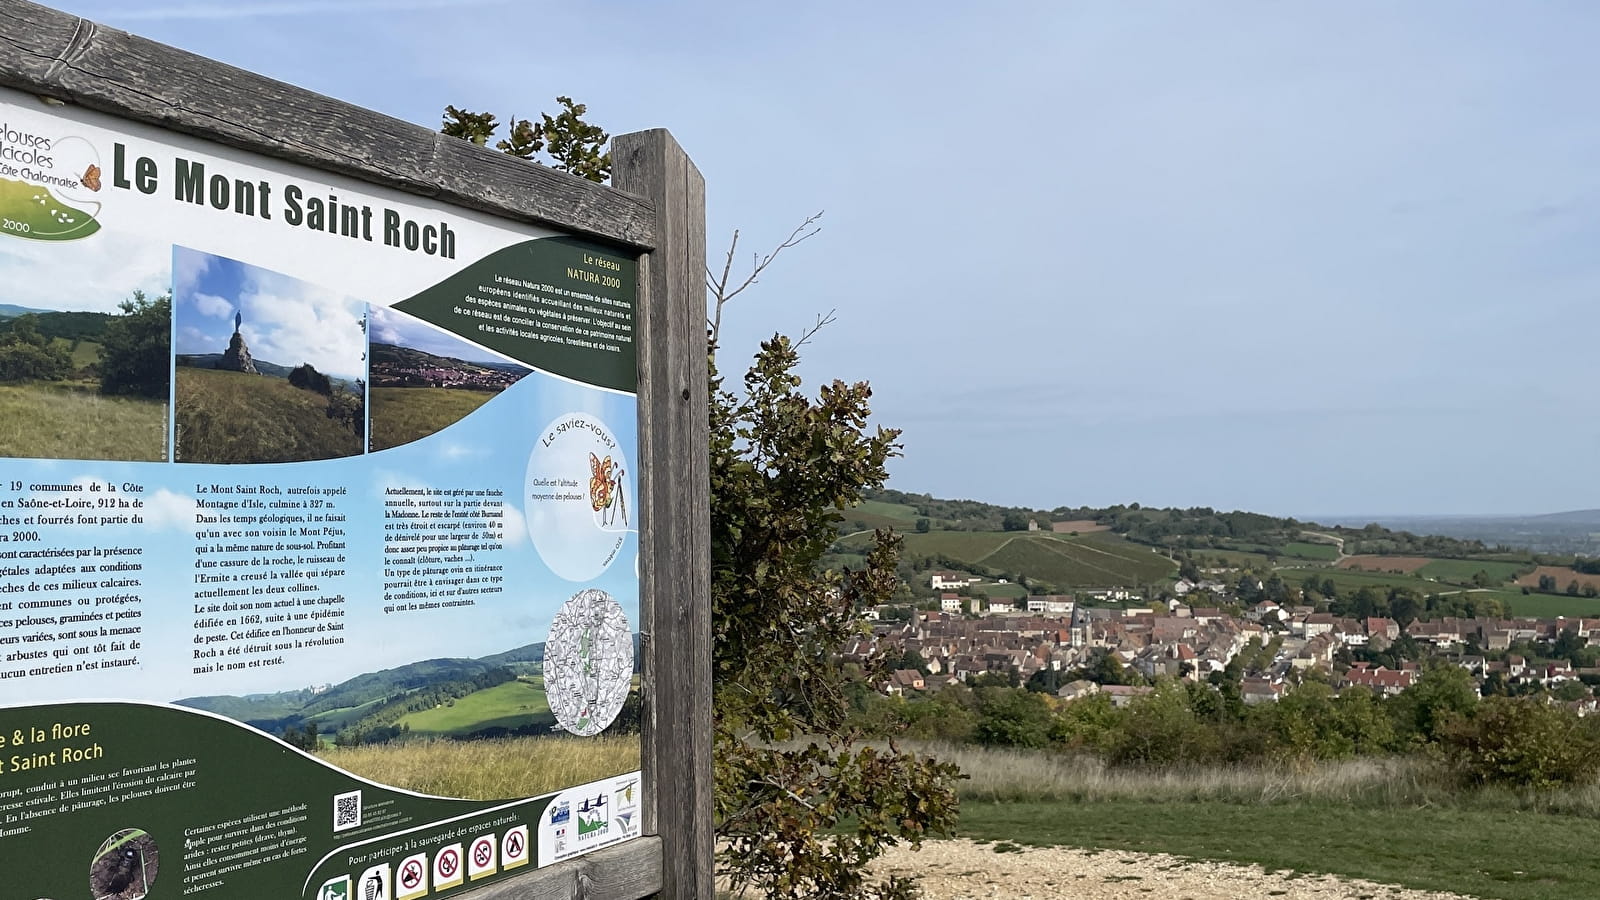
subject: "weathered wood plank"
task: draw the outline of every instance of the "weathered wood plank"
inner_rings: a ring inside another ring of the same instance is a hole
[[[629,194],[441,135],[435,131],[22,0],[0,0],[0,85],[74,102],[83,106],[373,183],[522,221],[533,222],[635,248],[653,247],[653,213],[648,204]]]
[[[660,891],[662,884],[662,842],[660,838],[646,836],[626,843],[514,877],[462,894],[463,900],[636,900]]]
[[[704,181],[690,159],[664,129],[618,136],[613,143],[615,184],[646,198],[657,210],[657,249],[646,257],[639,283],[644,287],[639,318],[641,509],[641,585],[647,642],[644,646],[645,721],[643,752],[646,783],[644,829],[664,838],[664,898],[711,898],[713,873],[708,415],[704,273],[705,269]]]

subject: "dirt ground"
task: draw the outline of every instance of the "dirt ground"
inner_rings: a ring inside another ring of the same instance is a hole
[[[1412,890],[1367,881],[1265,872],[1261,867],[1186,860],[1173,856],[1115,851],[1089,851],[1066,848],[1024,848],[1014,852],[995,852],[995,844],[956,840],[927,842],[919,853],[899,845],[872,865],[875,873],[919,876],[926,900],[1151,900],[1243,900],[1268,897],[1284,900],[1472,900],[1464,895]]]
[[[1359,569],[1370,572],[1378,571],[1386,573],[1398,571],[1408,574],[1413,573],[1434,560],[1429,558],[1397,556],[1352,556],[1337,564],[1340,569]]]
[[[1051,524],[1051,530],[1056,533],[1090,533],[1110,530],[1111,526],[1098,523],[1092,520],[1075,520],[1069,521],[1055,522]]]

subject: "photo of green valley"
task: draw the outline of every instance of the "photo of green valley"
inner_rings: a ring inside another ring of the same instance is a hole
[[[386,785],[443,796],[477,799],[502,799],[536,795],[635,770],[639,767],[639,686],[637,677],[621,713],[606,731],[592,739],[568,736],[559,728],[546,700],[543,671],[544,643],[534,643],[482,658],[438,658],[360,675],[339,683],[266,694],[193,697],[176,701],[179,705],[227,716],[279,738],[349,772]]]

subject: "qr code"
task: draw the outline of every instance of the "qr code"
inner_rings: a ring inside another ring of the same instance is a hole
[[[333,799],[333,831],[337,832],[361,826],[362,822],[362,793],[359,789],[351,792],[335,795]]]

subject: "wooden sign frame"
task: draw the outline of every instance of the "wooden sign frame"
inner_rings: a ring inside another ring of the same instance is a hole
[[[0,0],[0,84],[54,103],[73,105],[518,222],[537,224],[639,255],[638,360],[641,645],[643,660],[643,838],[467,891],[462,896],[489,898],[709,898],[712,894],[712,796],[706,346],[704,303],[705,234],[703,178],[669,133],[660,129],[621,135],[613,140],[614,187],[602,186],[205,58],[22,0]]]

